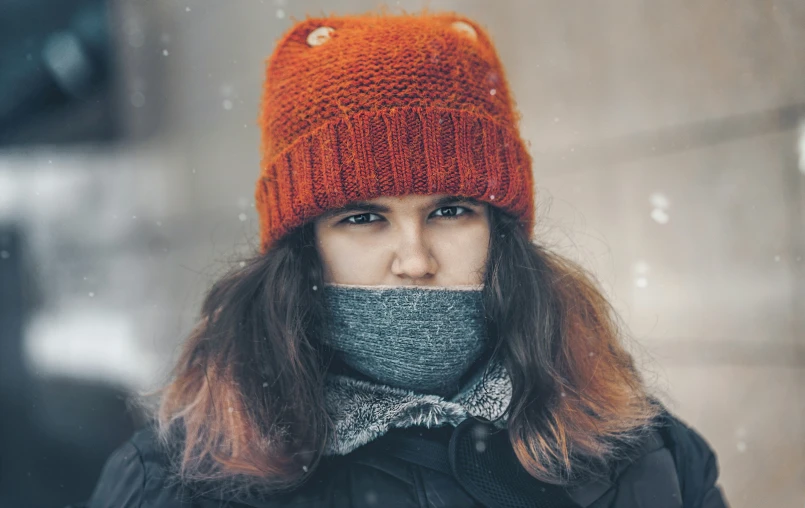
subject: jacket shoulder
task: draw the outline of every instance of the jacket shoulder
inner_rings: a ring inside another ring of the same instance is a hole
[[[703,437],[694,429],[660,406],[660,413],[653,430],[642,443],[640,448],[632,457],[617,464],[613,471],[614,478],[610,481],[593,482],[571,490],[577,503],[588,508],[639,507],[727,508],[721,488],[717,484],[719,470],[715,453]]]
[[[207,486],[189,487],[177,481],[171,473],[170,458],[159,442],[154,429],[149,427],[139,431],[111,454],[103,468],[90,499],[85,504],[73,505],[77,508],[206,508],[226,506],[233,508],[283,508],[288,506],[301,507],[346,507],[355,505],[355,490],[366,496],[375,496],[377,506],[415,506],[419,504],[410,501],[414,496],[414,489],[406,480],[409,475],[408,466],[392,461],[367,462],[351,456],[330,458],[322,462],[312,476],[297,489],[268,495],[254,495],[246,494],[236,497],[222,494],[213,488],[208,492],[201,492]]]
[[[89,501],[85,504],[87,508],[98,508],[112,506],[124,508],[189,508],[194,505],[183,498],[180,485],[169,482],[167,457],[160,450],[155,432],[150,426],[136,432],[130,439],[115,450],[110,456],[104,466]]]
[[[667,447],[672,455],[679,480],[685,506],[708,508],[721,508],[727,506],[721,488],[718,484],[719,470],[719,464],[715,453],[703,436],[693,428],[663,408],[661,415],[661,423],[659,430]]]

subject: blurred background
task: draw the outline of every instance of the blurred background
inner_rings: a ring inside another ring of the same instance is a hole
[[[492,0],[387,1],[390,12],[451,9],[475,18],[491,33],[507,72],[535,163],[541,240],[593,269],[630,330],[630,342],[653,388],[679,416],[697,428],[718,452],[723,487],[733,507],[803,507],[805,501],[805,96],[805,4],[800,0],[641,1]],[[192,325],[205,290],[227,268],[257,247],[253,186],[259,171],[257,112],[265,61],[279,36],[304,14],[355,13],[380,7],[371,0],[129,1],[77,0],[0,0],[0,507],[54,507],[88,498],[106,456],[143,422],[126,395],[154,388],[166,379],[178,345]]]

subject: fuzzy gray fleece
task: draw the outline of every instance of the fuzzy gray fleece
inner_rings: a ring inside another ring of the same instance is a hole
[[[354,379],[349,377],[332,375],[327,379],[325,400],[328,412],[335,423],[334,436],[330,439],[325,450],[324,455],[345,455],[383,435],[390,429],[423,426],[428,428],[449,425],[456,426],[470,416],[481,417],[495,421],[495,425],[502,428],[506,425],[504,414],[511,399],[511,380],[503,365],[495,362],[488,365],[485,383],[480,370],[457,395],[448,400],[436,395],[425,395],[389,386]]]

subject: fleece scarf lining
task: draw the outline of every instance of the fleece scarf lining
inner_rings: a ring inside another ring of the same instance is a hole
[[[426,395],[381,384],[359,380],[341,375],[330,375],[326,384],[325,404],[336,428],[325,448],[324,455],[344,455],[382,436],[391,429],[419,426],[430,428],[448,425],[456,426],[469,417],[480,417],[494,422],[496,427],[506,428],[506,411],[511,400],[511,380],[503,365],[493,361],[487,366],[485,380],[482,370],[466,383],[465,387],[449,400],[437,395]]]

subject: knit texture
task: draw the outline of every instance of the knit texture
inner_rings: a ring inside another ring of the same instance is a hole
[[[411,286],[360,286],[326,283],[323,289],[329,312],[329,324],[324,342],[334,349],[344,363],[373,380],[383,384],[427,394],[452,395],[458,391],[460,381],[488,348],[484,315],[482,286],[469,286],[460,289]]]
[[[259,122],[262,135],[262,167],[255,194],[260,221],[262,251],[268,250],[274,241],[323,212],[356,201],[411,194],[445,194],[470,197],[487,202],[518,217],[529,234],[533,227],[534,203],[531,159],[518,132],[518,119],[500,61],[486,32],[472,20],[452,13],[399,14],[309,18],[296,24],[281,38],[268,62]],[[323,43],[311,45],[307,42],[312,31],[329,26]]]
[[[449,399],[435,395],[425,395],[377,383],[358,380],[345,376],[331,375],[327,377],[325,396],[326,408],[334,424],[334,431],[325,446],[324,455],[344,455],[382,436],[391,429],[420,426],[430,428],[448,425],[457,426],[469,417],[478,417],[493,421],[498,428],[506,428],[506,412],[510,403],[512,393],[511,380],[504,366],[497,362],[491,362],[474,375],[457,395]]]

